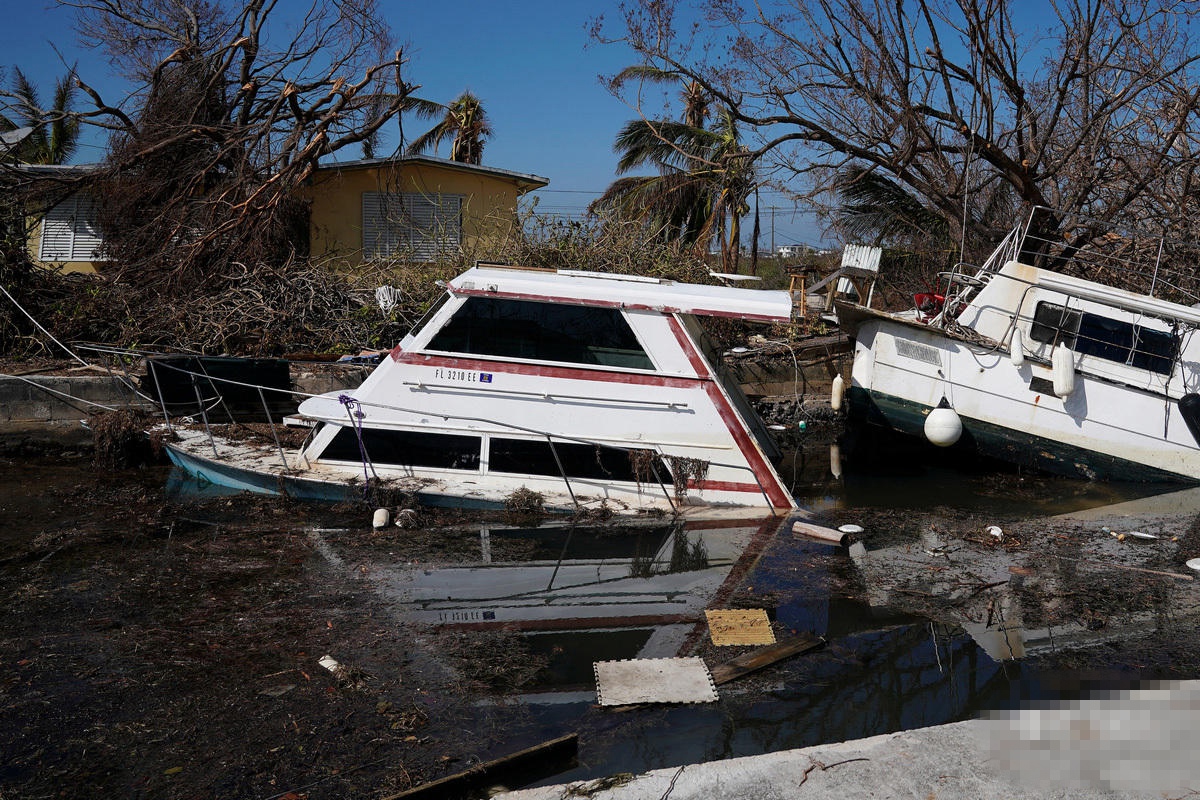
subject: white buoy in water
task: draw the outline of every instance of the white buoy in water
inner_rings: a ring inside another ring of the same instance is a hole
[[[1013,365],[1019,368],[1025,364],[1025,356],[1022,336],[1019,329],[1014,328],[1010,343],[1010,360]]]
[[[963,427],[959,416],[944,399],[941,404],[930,412],[926,418],[923,429],[925,437],[933,444],[940,447],[948,447],[956,443],[961,436]]]
[[[1073,351],[1064,345],[1060,344],[1054,348],[1052,355],[1052,366],[1053,390],[1055,395],[1060,398],[1065,399],[1073,393],[1075,384],[1075,373],[1073,359]]]
[[[839,411],[842,406],[844,391],[844,381],[841,375],[836,375],[832,381],[831,396],[831,408],[835,411]]]
[[[390,514],[388,509],[384,508],[379,508],[374,512],[373,519],[373,527],[376,531],[382,529],[388,526],[390,521]]]
[[[842,478],[842,463],[840,447],[837,443],[830,444],[830,463],[831,473],[835,480]]]

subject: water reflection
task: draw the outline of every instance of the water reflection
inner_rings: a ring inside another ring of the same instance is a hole
[[[727,597],[753,557],[773,538],[784,521],[774,518],[701,522],[659,522],[625,526],[552,524],[536,527],[483,525],[463,534],[474,539],[477,545],[452,563],[422,564],[376,562],[369,569],[376,588],[406,621],[453,630],[503,629],[547,637],[538,648],[580,655],[595,653],[602,658],[665,657],[677,655],[704,618],[703,611]],[[562,672],[578,675],[581,669],[559,665]],[[604,648],[586,642],[603,640]],[[549,634],[558,634],[553,644],[548,643]]]

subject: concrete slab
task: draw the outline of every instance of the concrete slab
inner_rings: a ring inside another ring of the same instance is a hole
[[[684,658],[644,659],[596,662],[594,667],[597,684],[597,695],[599,706],[611,706],[650,703],[692,703],[715,702],[718,698],[709,670],[701,658]]]
[[[1193,788],[1200,786],[1200,765],[1194,758],[1193,745],[1200,730],[1200,682],[1190,681],[1093,697],[1074,703],[828,745],[651,771],[637,776],[620,776],[501,794],[505,800],[562,800],[575,796],[597,800],[637,800],[668,797],[672,800],[785,800],[843,800],[847,798],[976,798],[980,800],[1099,800],[1103,798],[1176,798],[1194,795]]]

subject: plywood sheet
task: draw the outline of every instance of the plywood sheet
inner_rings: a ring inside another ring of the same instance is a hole
[[[731,610],[705,610],[713,643],[718,646],[741,645],[761,645],[774,644],[776,640],[765,609],[733,609]]]
[[[709,671],[702,659],[695,657],[683,658],[643,659],[595,662],[594,669],[596,678],[598,703],[602,706],[614,706],[644,703],[691,703],[714,702],[719,699]]]

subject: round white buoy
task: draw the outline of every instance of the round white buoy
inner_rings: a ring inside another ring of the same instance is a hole
[[[864,527],[854,524],[845,524],[838,527],[838,531],[847,534],[858,534],[864,532]]]
[[[1052,355],[1052,381],[1054,394],[1060,398],[1066,399],[1073,393],[1075,384],[1075,373],[1073,359],[1073,351],[1064,345],[1060,344],[1054,348]]]
[[[841,410],[844,393],[844,381],[841,375],[836,375],[832,381],[831,396],[831,407],[835,412]]]
[[[1003,539],[1003,530],[999,526],[991,525],[985,528],[987,533],[996,539]]]
[[[934,408],[927,416],[923,428],[925,437],[933,444],[940,447],[949,447],[956,443],[961,436],[963,430],[961,420],[958,414],[947,405]]]
[[[1025,356],[1022,335],[1019,329],[1014,328],[1011,339],[1010,346],[1010,360],[1013,365],[1019,368],[1025,364]]]
[[[373,527],[375,530],[379,530],[388,526],[390,521],[390,513],[388,509],[384,508],[379,508],[374,512],[373,519]]]
[[[1200,571],[1200,558],[1193,558],[1184,563],[1187,567],[1195,571]]]

